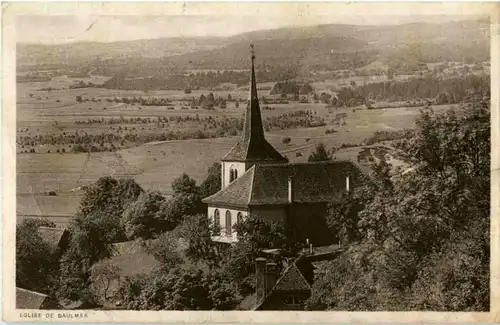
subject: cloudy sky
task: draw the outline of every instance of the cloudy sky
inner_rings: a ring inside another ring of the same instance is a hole
[[[120,7],[86,7],[81,5],[77,8],[59,6],[50,8],[45,6],[43,10],[26,10],[17,15],[14,23],[17,42],[51,44],[84,41],[94,41],[103,42],[171,37],[206,36],[228,36],[250,31],[283,27],[334,23],[364,25],[380,25],[427,21],[436,22],[465,19],[488,11],[479,4],[452,3],[446,4],[420,4],[402,3],[398,4],[350,3],[260,3],[256,4],[240,3],[195,4],[187,3],[167,6],[158,4],[139,7],[124,6]]]

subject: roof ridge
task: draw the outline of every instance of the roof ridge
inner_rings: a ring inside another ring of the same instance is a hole
[[[272,293],[277,287],[280,283],[291,270],[291,269],[295,269],[299,274],[300,277],[302,278],[309,288],[311,288],[311,287],[309,283],[300,270],[296,264],[296,262],[294,261],[286,268],[282,275],[278,280],[271,290],[270,293]]]
[[[55,227],[41,226],[39,226],[38,229],[46,229],[55,230],[62,231],[67,229],[63,228],[65,229]]]
[[[18,287],[16,287],[16,290],[25,291],[25,292],[37,295],[44,297],[48,297],[48,296],[42,293],[26,289]]]
[[[256,170],[255,165],[256,167],[255,163],[248,171],[252,170],[252,178],[250,184],[251,184],[249,192],[249,195],[247,203],[249,205],[251,201],[253,194],[254,183],[255,177],[255,172]]]

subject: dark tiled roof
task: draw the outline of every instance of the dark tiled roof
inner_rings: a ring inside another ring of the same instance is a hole
[[[350,186],[356,186],[362,173],[352,161],[329,161],[324,162],[293,164],[271,164],[255,165],[227,187],[204,200],[204,203],[240,206],[288,204],[288,179],[292,178],[293,203],[307,203],[330,202],[333,197],[345,189],[346,183],[346,175],[350,176]]]
[[[257,140],[248,139],[243,136],[231,149],[222,159],[224,161],[246,161],[250,162],[255,161],[278,162],[286,162],[287,160],[264,138]]]
[[[16,309],[41,309],[47,297],[46,295],[36,292],[20,288],[16,288]]]
[[[250,88],[250,98],[248,101],[246,111],[243,131],[241,139],[230,150],[222,160],[225,161],[267,161],[286,162],[286,159],[265,139],[257,91],[254,67],[254,58],[252,55],[252,60]]]
[[[253,167],[248,170],[240,177],[235,180],[231,183],[225,188],[214,194],[202,200],[206,203],[222,204],[230,206],[241,206],[243,207],[248,206],[252,189],[255,168],[255,164]]]
[[[64,244],[64,241],[68,240],[69,232],[65,229],[46,227],[42,226],[38,228],[38,232],[42,239],[50,245],[53,249],[57,248],[61,248],[61,245]]]
[[[283,275],[277,282],[272,291],[307,291],[311,290],[311,286],[308,282],[295,263],[292,263],[289,268],[285,271]]]

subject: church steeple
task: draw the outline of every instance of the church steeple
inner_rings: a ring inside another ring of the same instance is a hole
[[[261,116],[256,83],[254,62],[255,60],[255,53],[253,43],[251,46],[251,76],[249,94],[249,102],[246,109],[246,113],[244,126],[243,133],[243,137],[248,139],[248,140],[252,139],[259,140],[264,139],[264,133]]]
[[[254,163],[263,162],[286,162],[286,159],[265,139],[258,97],[255,74],[255,53],[253,43],[250,50],[251,56],[251,69],[249,98],[246,109],[245,118],[242,136],[238,142],[222,160],[225,161],[234,161]]]

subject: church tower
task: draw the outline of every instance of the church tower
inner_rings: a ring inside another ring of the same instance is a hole
[[[258,98],[254,67],[255,53],[251,44],[251,68],[250,95],[246,109],[243,133],[240,139],[222,159],[222,188],[224,188],[250,168],[255,164],[278,163],[287,163],[287,159],[280,154],[265,138]]]

